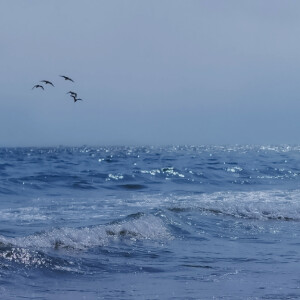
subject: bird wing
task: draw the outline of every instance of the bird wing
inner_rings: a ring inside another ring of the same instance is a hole
[[[68,80],[74,82],[72,79],[67,76],[61,75],[59,76],[62,77],[66,80]]]
[[[44,91],[44,87],[40,85],[36,85],[31,89],[38,88],[42,88]]]

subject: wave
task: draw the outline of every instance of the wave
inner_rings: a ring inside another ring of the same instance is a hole
[[[160,218],[152,215],[142,215],[137,218],[136,216],[128,217],[131,219],[126,221],[105,225],[100,225],[91,227],[77,228],[63,227],[65,228],[56,228],[52,230],[23,237],[7,238],[9,237],[0,236],[0,242],[2,246],[42,249],[47,248],[56,249],[63,248],[81,250],[96,247],[109,245],[110,242],[120,239],[126,239],[134,241],[141,240],[161,240],[170,239],[171,236],[166,227]]]
[[[178,197],[178,199],[173,199],[174,204],[168,209],[174,212],[180,212],[188,210],[199,211],[206,214],[210,213],[215,214],[220,214],[238,218],[245,218],[263,220],[300,221],[300,191],[279,191],[261,191],[239,192],[217,192],[209,194],[203,194],[196,196],[192,196]],[[180,203],[180,205],[175,204]]]
[[[125,219],[104,225],[76,228],[67,227],[57,228],[43,232],[21,237],[7,237],[0,235],[0,271],[5,273],[5,270],[14,269],[18,272],[24,268],[44,268],[50,270],[59,272],[78,273],[86,274],[101,269],[108,272],[114,271],[114,267],[107,258],[113,250],[112,254],[123,255],[124,247],[131,247],[130,244],[141,241],[155,241],[159,242],[173,239],[172,236],[163,222],[159,217],[142,213],[137,213],[126,217]],[[129,266],[125,264],[123,269],[122,264],[115,266],[117,271],[128,272],[132,269],[135,273],[140,270],[138,266]],[[149,271],[143,268],[144,271],[154,272],[159,271],[154,268],[148,267]],[[96,253],[98,258],[96,266],[92,257]],[[83,256],[87,258],[83,262],[82,258]],[[120,248],[119,243],[124,245]]]

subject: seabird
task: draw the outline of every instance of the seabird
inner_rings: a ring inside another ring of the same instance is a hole
[[[43,80],[39,82],[43,82],[43,83],[52,85],[54,87],[53,83],[47,80]]]
[[[75,95],[73,96],[77,97],[77,93],[73,92],[74,91],[70,91],[65,94]]]
[[[62,75],[59,76],[63,78],[66,80],[68,80],[74,82],[72,79],[66,76]]]
[[[81,98],[75,98],[77,97],[71,94],[70,96],[74,99],[74,103],[78,101],[78,100],[83,101]]]
[[[31,89],[38,88],[42,88],[44,91],[44,87],[41,85],[38,84],[36,85]]]

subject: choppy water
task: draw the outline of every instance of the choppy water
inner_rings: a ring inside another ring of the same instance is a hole
[[[0,148],[0,299],[212,299],[299,299],[300,293],[300,147],[291,146],[269,147],[249,146],[215,147],[158,147]]]

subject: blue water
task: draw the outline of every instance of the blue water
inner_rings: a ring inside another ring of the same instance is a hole
[[[154,147],[0,148],[0,299],[300,299],[300,146],[232,146],[223,147],[203,146],[187,147]]]

